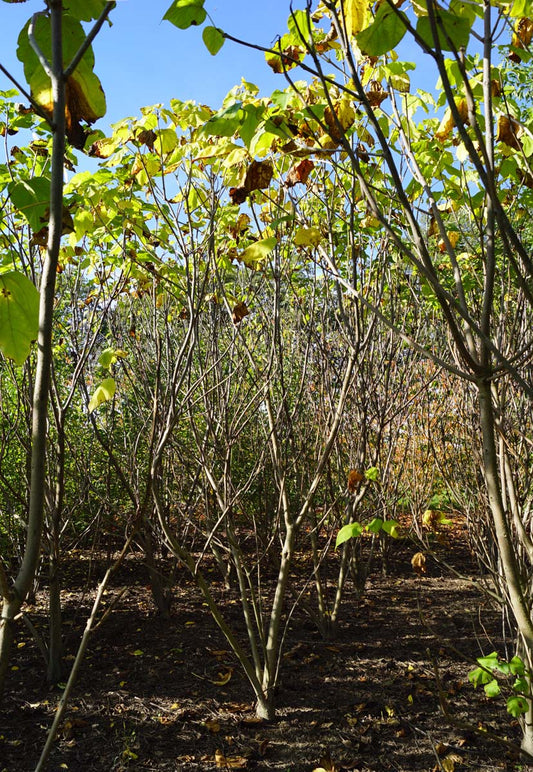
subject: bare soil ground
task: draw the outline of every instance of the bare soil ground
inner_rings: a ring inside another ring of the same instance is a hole
[[[395,543],[388,577],[372,573],[362,599],[348,586],[339,633],[335,641],[323,641],[311,619],[300,609],[293,616],[286,637],[276,720],[268,724],[255,719],[251,690],[195,588],[183,573],[178,576],[170,622],[161,620],[154,612],[144,566],[139,557],[129,557],[106,596],[109,604],[124,587],[129,587],[105,622],[95,633],[47,768],[54,772],[118,772],[125,770],[172,772],[230,769],[289,772],[311,772],[320,768],[329,772],[411,772],[512,771],[529,769],[512,750],[489,737],[490,732],[518,743],[520,727],[507,715],[503,699],[488,700],[481,690],[474,691],[467,679],[476,657],[496,649],[503,654],[500,616],[472,581],[477,573],[460,534],[441,553],[466,578],[458,578],[429,557],[426,576],[414,576],[410,562],[415,548],[407,542]],[[18,630],[16,655],[0,713],[0,771],[31,772],[35,767],[62,690],[47,687],[42,657],[24,625]],[[67,665],[73,660],[92,600],[86,581],[89,554],[72,555],[66,569],[68,592],[64,595]],[[43,589],[26,611],[37,628],[44,632],[46,593]],[[229,617],[239,621],[239,609],[235,596],[220,586],[219,596]],[[451,724],[441,711],[442,698],[459,726]],[[92,576],[102,575],[103,564],[93,563]]]

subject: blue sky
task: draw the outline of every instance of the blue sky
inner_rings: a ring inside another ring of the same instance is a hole
[[[162,19],[172,0],[119,0],[111,16],[113,26],[103,28],[94,44],[96,61],[95,70],[101,81],[106,94],[108,110],[106,117],[94,125],[105,131],[109,124],[126,116],[138,114],[140,107],[159,103],[168,104],[171,98],[190,99],[218,107],[226,93],[243,78],[256,83],[264,94],[285,86],[283,76],[275,75],[265,63],[263,54],[227,42],[215,58],[209,54],[201,38],[201,29],[193,28],[182,31]],[[215,25],[238,37],[268,46],[274,42],[276,35],[285,33],[290,0],[206,0],[205,6]],[[20,82],[24,83],[22,66],[15,57],[18,34],[29,17],[44,7],[42,0],[29,0],[19,4],[0,3],[0,22],[2,26],[2,43],[0,49],[0,61]],[[0,73],[0,91],[11,87],[4,75]]]

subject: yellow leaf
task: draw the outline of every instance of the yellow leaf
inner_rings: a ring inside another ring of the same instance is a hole
[[[230,668],[227,672],[223,673],[224,672],[219,672],[218,676],[220,677],[216,680],[212,680],[212,683],[218,686],[222,686],[229,682],[231,678],[232,674],[232,670]]]
[[[135,656],[142,656],[144,652],[142,650],[138,649],[133,652],[134,657]]]
[[[344,16],[346,31],[350,36],[354,36],[367,27],[370,20],[370,3],[366,0],[343,0],[342,5],[342,12]]]
[[[228,757],[223,754],[219,749],[215,753],[215,761],[217,768],[222,769],[242,769],[246,768],[247,764],[247,759],[244,757]]]
[[[110,401],[115,394],[116,388],[116,384],[114,378],[105,378],[96,389],[90,400],[88,407],[89,413],[93,412],[98,407],[105,402]]]
[[[441,764],[442,768],[445,772],[454,772],[456,763],[462,763],[462,757],[454,753],[448,754],[448,756],[441,760]]]
[[[294,238],[294,244],[298,246],[306,246],[317,247],[322,237],[322,232],[316,227],[305,228],[301,227],[297,231]]]
[[[268,256],[277,244],[277,239],[274,237],[269,237],[256,242],[247,247],[237,258],[248,267],[254,269],[260,267],[261,263],[265,261]]]
[[[443,118],[435,134],[435,138],[441,141],[443,141],[449,138],[455,125],[455,121],[450,108],[448,108],[445,113]],[[468,106],[465,98],[455,101],[458,112],[462,122],[465,123],[468,119]]]

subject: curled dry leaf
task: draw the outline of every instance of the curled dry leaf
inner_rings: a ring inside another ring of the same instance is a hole
[[[357,470],[353,469],[349,471],[347,483],[348,490],[350,493],[354,493],[358,486],[360,482],[364,479],[364,475]]]
[[[234,306],[232,315],[233,323],[237,325],[249,314],[249,310],[245,303],[241,301]]]
[[[509,147],[519,150],[522,146],[520,137],[523,133],[523,128],[517,120],[508,115],[500,115],[498,119],[496,140],[505,144]]]
[[[380,82],[375,80],[371,80],[368,87],[366,93],[369,103],[373,107],[379,107],[382,102],[388,98],[389,92],[385,90]]]
[[[259,189],[266,189],[270,184],[273,174],[273,164],[269,161],[256,161],[252,161],[247,170],[244,182],[244,187],[250,192]]]
[[[273,174],[273,167],[271,161],[257,161],[253,160],[247,169],[243,184],[237,187],[230,188],[229,193],[230,199],[233,204],[239,205],[245,202],[248,194],[255,190],[266,189],[270,184]]]
[[[273,71],[278,74],[295,67],[305,56],[305,52],[302,48],[295,46],[287,46],[279,53],[269,53],[265,55],[266,62]]]
[[[238,187],[231,187],[229,190],[229,194],[232,205],[233,204],[239,205],[245,202],[248,194],[248,192],[246,188],[242,186]]]
[[[437,131],[434,137],[440,141],[444,141],[450,136],[455,125],[455,120],[451,110],[449,107],[445,113]],[[468,105],[466,99],[462,98],[454,101],[461,120],[465,124],[468,120]]]
[[[212,682],[215,685],[219,686],[223,686],[228,683],[231,678],[232,674],[232,669],[229,669],[225,672],[218,672],[218,679],[213,679]]]
[[[512,37],[511,46],[516,49],[527,49],[533,37],[533,20],[527,17],[523,17],[518,19],[515,25],[514,32]],[[508,58],[515,63],[519,63],[521,60],[520,56],[514,50],[509,54]]]
[[[217,768],[222,769],[244,769],[247,767],[248,761],[244,756],[225,756],[222,751],[216,749],[215,756],[215,763]]]
[[[291,167],[285,178],[285,185],[288,187],[292,187],[299,183],[306,183],[310,173],[314,167],[314,162],[309,159],[303,159]]]
[[[411,564],[414,571],[417,575],[421,575],[426,573],[426,558],[423,552],[419,552],[414,554],[411,560]]]
[[[150,130],[143,130],[138,133],[135,138],[140,144],[144,144],[152,151],[157,137],[153,130],[149,129]]]

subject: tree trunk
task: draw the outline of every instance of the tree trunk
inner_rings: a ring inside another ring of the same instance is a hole
[[[52,353],[52,333],[57,267],[62,229],[63,195],[63,166],[65,147],[65,84],[63,76],[62,45],[62,0],[49,0],[52,46],[52,69],[51,80],[54,106],[53,117],[53,142],[51,171],[49,234],[40,287],[39,328],[32,420],[31,473],[26,545],[22,563],[11,592],[4,594],[2,616],[0,623],[0,694],[4,688],[14,635],[14,621],[31,587],[39,563],[44,506],[46,443],[47,437],[47,419]]]

